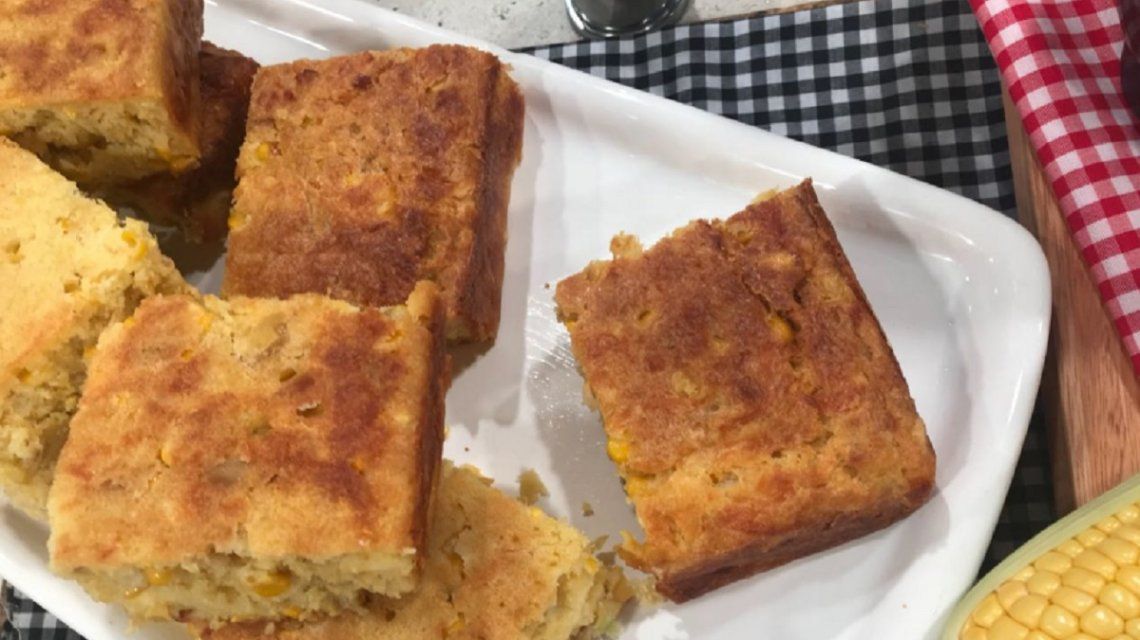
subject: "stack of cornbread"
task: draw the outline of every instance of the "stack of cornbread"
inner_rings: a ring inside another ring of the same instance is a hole
[[[48,523],[51,569],[78,582],[97,600],[121,604],[135,620],[175,620],[203,639],[537,638],[559,640],[608,636],[633,591],[613,561],[601,562],[582,532],[502,494],[475,470],[441,460],[449,346],[493,342],[499,330],[510,181],[521,156],[524,103],[519,89],[497,57],[468,47],[438,45],[260,67],[242,54],[203,43],[201,0],[58,1],[0,0],[0,183],[0,476],[0,485],[14,506]],[[658,591],[677,601],[890,524],[922,505],[932,488],[934,456],[902,375],[808,182],[722,221],[692,223],[646,252],[626,235],[614,239],[614,261],[594,263],[559,284],[556,301],[610,439],[608,449],[648,537],[619,548],[626,562],[655,576]],[[229,235],[222,298],[201,294],[186,283],[141,220],[121,217],[103,201],[204,244]]]

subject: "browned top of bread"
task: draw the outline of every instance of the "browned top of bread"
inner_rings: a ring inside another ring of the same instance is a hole
[[[224,290],[229,294],[284,296],[299,292],[319,292],[365,305],[382,305],[401,300],[419,279],[435,280],[443,290],[453,337],[465,332],[483,339],[497,327],[504,237],[505,192],[521,147],[522,98],[497,57],[461,46],[433,46],[425,48],[361,53],[324,60],[305,60],[262,68],[255,78],[245,141],[240,154]]]
[[[252,80],[259,67],[257,62],[236,51],[225,49],[204,41],[199,56],[201,91],[200,140],[201,159],[197,168],[178,174],[159,174],[122,185],[84,185],[115,205],[129,205],[156,222],[180,226],[193,240],[207,242],[224,237],[235,178],[236,158],[244,137]]]
[[[429,498],[439,454],[442,427],[443,313],[433,286],[426,284],[415,290],[406,307],[364,310],[312,294],[283,301],[248,299],[198,301],[188,296],[155,297],[143,303],[131,319],[106,331],[91,361],[88,380],[59,461],[49,500],[52,564],[58,571],[79,567],[166,566],[214,553],[248,556],[325,558],[342,554],[378,552],[418,553],[425,538]]]
[[[442,475],[435,518],[429,536],[429,551],[418,589],[397,601],[376,599],[367,615],[346,614],[321,622],[279,623],[267,628],[266,623],[231,624],[216,630],[200,629],[203,638],[210,640],[251,640],[267,638],[282,640],[419,640],[443,638],[450,640],[560,640],[601,637],[632,593],[618,569],[602,565],[593,556],[590,543],[581,532],[501,493],[471,469],[447,467]]]
[[[921,504],[932,490],[935,457],[895,358],[807,181],[722,221],[691,223],[644,252],[626,236],[614,239],[615,260],[596,263],[559,283],[556,294],[560,314],[570,331],[573,350],[600,408],[610,440],[609,451],[619,467],[646,534],[645,545],[627,544],[628,557],[638,566],[656,571],[668,592],[670,581],[739,564],[763,562],[764,555],[851,521],[874,520],[878,527]]]
[[[192,131],[194,98],[187,76],[196,70],[196,57],[202,32],[202,0],[0,0],[0,89],[0,108],[15,106],[48,106],[141,99],[163,99],[173,120]]]

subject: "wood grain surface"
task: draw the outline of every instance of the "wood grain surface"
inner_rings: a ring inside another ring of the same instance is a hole
[[[1053,316],[1049,350],[1041,392],[1044,399],[1056,506],[1059,516],[1092,499],[1140,470],[1140,389],[1121,342],[1101,302],[1096,286],[1086,267],[1010,99],[1005,94],[1005,111],[1019,220],[1036,235],[1048,260],[1052,278]]]

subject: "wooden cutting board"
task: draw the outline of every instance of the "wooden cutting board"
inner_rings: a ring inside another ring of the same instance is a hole
[[[1140,471],[1140,388],[1122,344],[1099,297],[1095,284],[1081,257],[1009,96],[1005,94],[1005,110],[1019,219],[1039,240],[1051,268],[1053,298],[1053,317],[1048,356],[1040,396],[1044,400],[1055,500],[1059,516],[1085,503]]]

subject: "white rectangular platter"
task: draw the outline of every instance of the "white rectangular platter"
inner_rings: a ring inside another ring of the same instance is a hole
[[[406,45],[456,41],[490,50],[509,61],[528,101],[523,161],[513,180],[502,325],[496,345],[482,353],[458,353],[454,383],[448,397],[446,457],[480,466],[510,492],[521,469],[536,468],[552,492],[540,505],[595,536],[638,529],[605,449],[600,419],[581,404],[581,384],[564,331],[554,318],[551,283],[606,255],[609,237],[622,230],[651,242],[695,217],[726,217],[767,187],[786,187],[810,176],[898,357],[938,455],[937,490],[929,503],[909,518],[883,531],[724,588],[690,603],[632,612],[622,639],[705,640],[856,638],[912,640],[935,637],[940,620],[975,576],[996,521],[1019,454],[1039,381],[1048,329],[1050,302],[1047,266],[1035,241],[1013,222],[974,202],[885,170],[523,55],[513,54],[356,0],[207,0],[207,38],[268,63]],[[5,506],[0,509],[0,574],[91,640],[185,638],[175,625],[147,625],[128,635],[125,617],[116,609],[92,603],[75,585],[53,577],[46,568],[46,529]],[[189,274],[206,291],[216,291],[222,268]],[[582,502],[593,505],[594,516],[583,516]]]

